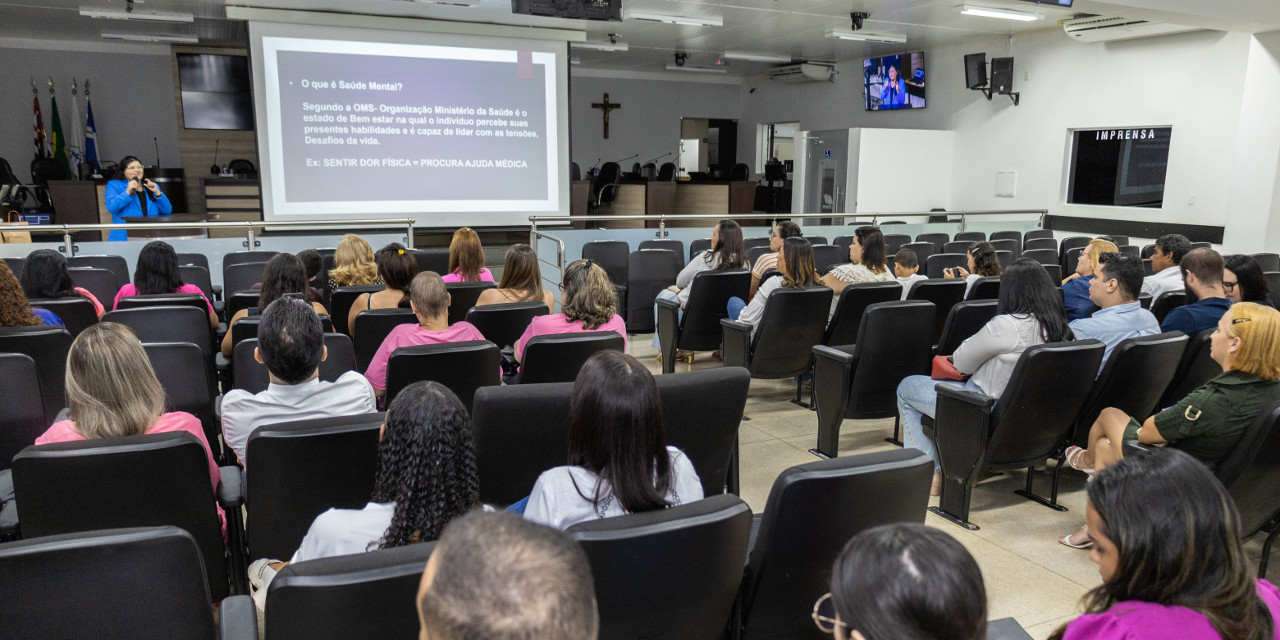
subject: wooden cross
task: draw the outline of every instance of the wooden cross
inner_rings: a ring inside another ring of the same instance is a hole
[[[622,105],[619,103],[611,103],[609,100],[609,93],[603,93],[603,102],[592,104],[592,108],[601,109],[603,116],[603,139],[609,139],[609,127],[610,111],[614,109],[619,109]]]

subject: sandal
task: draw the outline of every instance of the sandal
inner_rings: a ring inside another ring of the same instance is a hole
[[[1058,541],[1065,546],[1075,549],[1090,549],[1094,544],[1092,538],[1087,538],[1083,543],[1072,543],[1072,536],[1082,532],[1087,535],[1088,530],[1085,524],[1078,532],[1065,536],[1058,537]]]
[[[1065,452],[1065,462],[1072,468],[1093,476],[1096,471],[1092,468],[1085,467],[1080,461],[1080,457],[1086,450],[1080,447],[1072,445],[1067,448]]]
[[[692,364],[695,362],[695,356],[693,351],[678,351],[676,355],[676,362]]]

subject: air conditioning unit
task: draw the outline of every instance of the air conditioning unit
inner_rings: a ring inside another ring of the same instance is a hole
[[[1197,27],[1118,17],[1093,16],[1084,18],[1069,20],[1062,23],[1065,33],[1073,40],[1092,43],[1146,37],[1201,30]]]
[[[806,62],[772,68],[769,72],[769,79],[790,83],[830,81],[837,72],[832,64]]]

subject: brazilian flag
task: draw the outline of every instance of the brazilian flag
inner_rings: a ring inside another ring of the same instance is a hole
[[[68,159],[65,139],[60,120],[57,106],[56,97],[52,97],[51,101],[52,119],[52,137],[53,157],[62,167],[67,177],[77,175],[71,171]]]

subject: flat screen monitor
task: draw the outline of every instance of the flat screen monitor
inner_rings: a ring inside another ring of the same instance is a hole
[[[189,129],[236,130],[254,130],[253,107],[250,90],[251,85],[248,56],[239,55],[196,54],[180,53],[176,55],[178,63],[180,91],[183,110],[183,127]]]
[[[923,52],[916,52],[864,59],[864,95],[865,109],[869,111],[924,108],[926,104],[925,95],[925,64]]]
[[[986,87],[988,83],[986,69],[986,53],[965,54],[964,58],[966,85],[968,89],[976,89]]]

